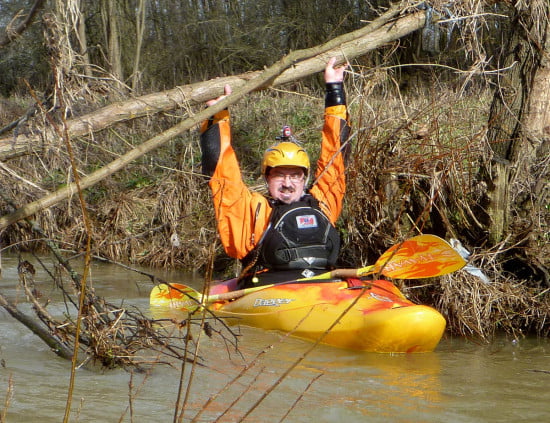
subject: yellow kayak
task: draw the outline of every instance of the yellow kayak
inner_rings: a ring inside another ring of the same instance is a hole
[[[236,281],[232,280],[213,286],[208,297],[215,300],[208,307],[230,325],[243,325],[288,333],[292,336],[346,349],[374,352],[397,353],[424,352],[433,351],[440,341],[446,326],[445,318],[436,310],[427,306],[414,304],[406,298],[392,282],[386,280],[366,281],[356,279],[334,281],[289,282],[250,289],[247,294],[229,301],[224,299],[226,294],[232,295]],[[153,304],[185,309],[198,305],[196,301],[187,297],[185,293],[188,287],[178,284],[172,284],[155,292]]]

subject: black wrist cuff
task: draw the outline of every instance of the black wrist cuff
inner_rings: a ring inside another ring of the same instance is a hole
[[[346,105],[346,100],[343,82],[332,82],[330,83],[326,83],[325,107],[329,107],[339,105]]]

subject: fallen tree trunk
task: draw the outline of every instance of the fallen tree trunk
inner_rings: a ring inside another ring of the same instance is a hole
[[[96,111],[67,121],[68,135],[72,137],[81,136],[99,131],[117,123],[175,109],[184,105],[201,104],[222,94],[224,85],[229,84],[234,90],[242,87],[249,81],[261,75],[262,70],[238,75],[219,78],[213,80],[187,85],[125,101],[111,104]],[[421,11],[405,16],[390,23],[401,11],[397,8],[393,8],[369,25],[356,31],[341,36],[331,41],[335,46],[332,50],[317,57],[306,58],[287,69],[268,84],[257,88],[259,90],[277,86],[307,77],[323,70],[328,57],[335,56],[349,60],[362,55],[387,43],[400,38],[422,27],[425,22],[425,12]],[[55,140],[57,136],[52,128],[47,128],[39,133],[21,134],[0,139],[0,160],[5,161],[23,155],[34,153],[40,153],[49,140]]]
[[[202,102],[220,95],[223,91],[224,84],[232,84],[233,93],[214,105],[186,119],[177,125],[152,138],[105,166],[80,180],[80,188],[85,189],[118,171],[131,162],[157,148],[237,101],[250,92],[282,84],[321,71],[330,57],[336,57],[340,63],[361,55],[375,48],[404,36],[422,27],[425,22],[425,12],[417,12],[400,19],[389,22],[399,14],[399,8],[395,6],[367,27],[361,30],[367,33],[364,37],[358,38],[355,32],[336,38],[323,45],[308,49],[292,52],[263,72],[258,72],[248,81],[239,77],[221,78],[205,83],[187,87],[187,97],[183,88],[170,91],[171,95],[179,91],[181,101],[191,101]],[[132,113],[137,113],[135,107],[144,115],[158,109],[161,104],[171,104],[173,109],[177,103],[173,99],[165,103],[167,96],[166,92],[146,96],[148,103],[142,99],[124,103],[125,107],[118,105],[110,106],[97,113],[90,115],[89,120],[75,119],[64,133],[73,136],[96,130],[102,129],[113,123],[134,117]],[[41,210],[52,206],[77,192],[77,185],[73,183],[53,193],[22,207],[10,214],[0,218],[0,230]],[[155,98],[158,102],[155,110],[152,106]],[[36,145],[38,136],[29,141]],[[102,115],[103,119],[90,119]],[[48,135],[57,136],[52,130]],[[118,107],[119,113],[115,113]]]

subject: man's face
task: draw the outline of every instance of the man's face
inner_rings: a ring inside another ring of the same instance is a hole
[[[290,204],[299,200],[302,196],[304,192],[305,178],[304,170],[300,167],[290,166],[280,166],[271,168],[267,177],[267,184],[270,195],[275,199],[277,199],[286,204]]]

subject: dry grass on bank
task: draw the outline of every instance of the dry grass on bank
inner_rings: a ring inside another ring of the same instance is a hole
[[[547,337],[550,333],[549,321],[550,315],[550,297],[542,291],[530,287],[524,282],[502,277],[493,280],[491,284],[482,283],[478,278],[462,271],[452,275],[443,277],[440,289],[441,293],[437,305],[446,318],[449,329],[453,333],[489,341],[498,331],[507,333],[517,339],[522,337],[526,333],[536,333]]]

